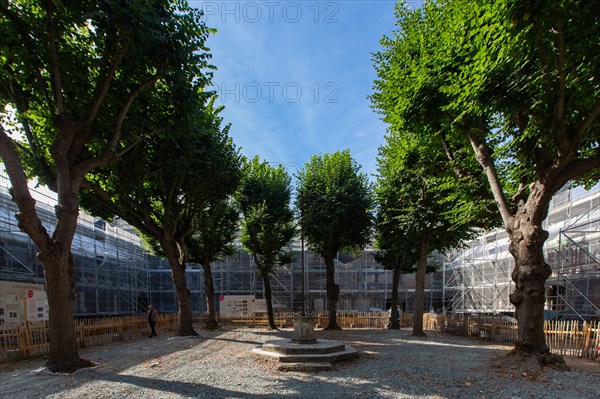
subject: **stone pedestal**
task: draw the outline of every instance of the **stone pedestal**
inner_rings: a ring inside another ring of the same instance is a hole
[[[276,360],[279,363],[278,370],[311,371],[330,370],[334,362],[352,358],[359,355],[358,351],[340,341],[334,341],[325,339],[321,339],[317,342],[315,335],[314,327],[315,317],[309,316],[298,316],[293,319],[294,323],[294,331],[292,339],[282,339],[267,341],[261,346],[255,348],[251,351],[257,355],[264,358]]]
[[[311,316],[298,316],[293,318],[294,325],[294,329],[293,336],[291,340],[292,342],[300,344],[313,344],[317,343],[314,330],[314,323],[315,317]]]

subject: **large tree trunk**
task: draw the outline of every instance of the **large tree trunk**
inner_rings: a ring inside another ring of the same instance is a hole
[[[205,296],[207,307],[207,319],[202,329],[209,330],[215,330],[219,329],[219,325],[216,318],[215,301],[215,292],[210,263],[210,259],[205,256],[203,262],[202,266],[204,271],[204,278]]]
[[[398,294],[399,280],[401,273],[400,266],[398,265],[393,269],[392,284],[392,292],[390,308],[391,310],[391,315],[389,329],[399,329],[400,327],[397,308],[398,308]]]
[[[549,353],[549,349],[546,344],[544,328],[545,281],[551,274],[551,267],[544,261],[543,246],[548,236],[547,232],[542,229],[541,222],[546,217],[532,217],[531,207],[540,206],[532,203],[530,199],[527,204],[519,209],[507,229],[510,240],[509,250],[515,260],[515,267],[512,273],[512,278],[515,283],[515,290],[510,296],[511,303],[515,306],[518,323],[518,337],[515,343],[515,349],[517,353],[526,354],[544,355]],[[535,198],[532,194],[529,198]]]
[[[10,179],[12,187],[10,191],[13,200],[20,210],[16,215],[20,228],[27,233],[37,246],[39,251],[38,256],[43,266],[45,276],[49,311],[49,353],[46,365],[52,372],[72,372],[84,367],[94,366],[92,362],[80,358],[75,333],[72,308],[73,292],[75,284],[74,266],[71,247],[77,224],[79,204],[77,198],[78,185],[76,181],[71,181],[61,177],[58,181],[59,194],[56,209],[57,223],[51,237],[38,217],[35,201],[30,194],[25,173],[14,143],[8,136],[2,126],[0,126],[0,153]]]
[[[515,353],[523,355],[535,354],[543,358],[542,362],[564,365],[564,360],[559,355],[549,355],[549,349],[545,342],[544,323],[545,281],[551,274],[551,269],[544,259],[543,246],[549,235],[541,226],[548,213],[549,204],[553,194],[568,181],[579,176],[594,167],[594,163],[579,162],[572,165],[568,172],[558,173],[561,167],[567,165],[577,145],[562,152],[568,156],[553,164],[543,160],[537,171],[542,177],[529,185],[529,194],[525,200],[524,194],[526,190],[522,186],[513,199],[513,203],[517,205],[517,211],[513,214],[504,193],[488,148],[475,134],[469,134],[469,138],[480,165],[484,168],[510,240],[509,250],[515,260],[515,267],[511,276],[515,284],[515,290],[510,296],[511,303],[515,306],[518,323],[518,336],[515,345]]]
[[[269,273],[265,269],[261,267],[260,270],[260,274],[262,278],[263,282],[264,292],[264,297],[266,302],[268,321],[270,329],[277,329],[276,323],[275,323],[273,307],[272,302],[272,292],[269,277]]]
[[[324,258],[326,269],[326,284],[329,315],[329,320],[328,324],[323,330],[341,330],[341,327],[337,323],[337,304],[339,297],[340,287],[335,283],[334,272],[335,272],[334,265],[334,258],[333,254],[327,254]]]
[[[177,247],[173,240],[165,239],[161,239],[161,247],[169,263],[172,270],[172,277],[176,292],[179,308],[178,312],[179,322],[177,335],[182,336],[194,336],[198,335],[193,326],[193,321],[190,303],[190,292],[187,286],[185,271],[185,262],[178,254]]]
[[[421,238],[421,244],[416,276],[416,281],[414,305],[414,310],[413,329],[412,336],[426,336],[423,327],[424,299],[424,294],[425,278],[427,263],[427,259],[429,251],[429,242],[430,238],[428,232],[423,232]]]
[[[57,222],[51,238],[40,249],[38,256],[44,268],[49,309],[49,356],[46,365],[49,369],[55,372],[72,372],[84,367],[93,366],[91,362],[80,358],[75,333],[73,317],[73,306],[75,283],[74,261],[71,251],[71,246],[76,229],[79,214],[77,196],[70,192],[72,184],[59,179],[59,188],[58,203],[55,208]],[[19,222],[23,218],[19,216]]]
[[[49,353],[46,365],[52,372],[65,372],[70,373],[82,368],[95,365],[88,360],[80,358],[75,334],[73,314],[73,305],[75,282],[73,257],[69,246],[65,246],[57,243],[48,251],[40,252],[38,256],[44,268],[49,309]]]

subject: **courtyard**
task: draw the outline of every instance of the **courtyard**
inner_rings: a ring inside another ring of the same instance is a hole
[[[276,363],[258,358],[250,350],[270,339],[292,337],[291,328],[273,332],[262,329],[240,328],[201,332],[199,337],[179,337],[161,333],[157,338],[115,343],[80,350],[81,355],[97,363],[99,367],[81,370],[73,375],[52,375],[32,371],[43,367],[45,358],[2,364],[0,371],[0,391],[3,397],[12,399],[41,398],[144,398],[148,399],[177,398],[469,398],[598,398],[600,394],[600,363],[565,357],[569,371],[540,367],[535,360],[522,361],[509,356],[510,346],[430,332],[427,338],[411,337],[410,330],[360,329],[330,332],[317,330],[317,338],[342,340],[361,352],[359,358],[336,363],[331,371],[315,372],[278,371]]]

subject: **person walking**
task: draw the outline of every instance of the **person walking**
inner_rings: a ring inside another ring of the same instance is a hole
[[[157,334],[155,328],[155,324],[157,319],[158,313],[158,312],[154,307],[153,305],[149,305],[148,308],[148,322],[150,326],[151,330],[151,332],[149,336],[151,338],[158,335]]]

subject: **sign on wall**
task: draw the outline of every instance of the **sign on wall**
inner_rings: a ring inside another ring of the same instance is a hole
[[[219,295],[220,315],[223,317],[248,316],[254,313],[262,313],[266,312],[266,299],[256,299],[254,295]]]

